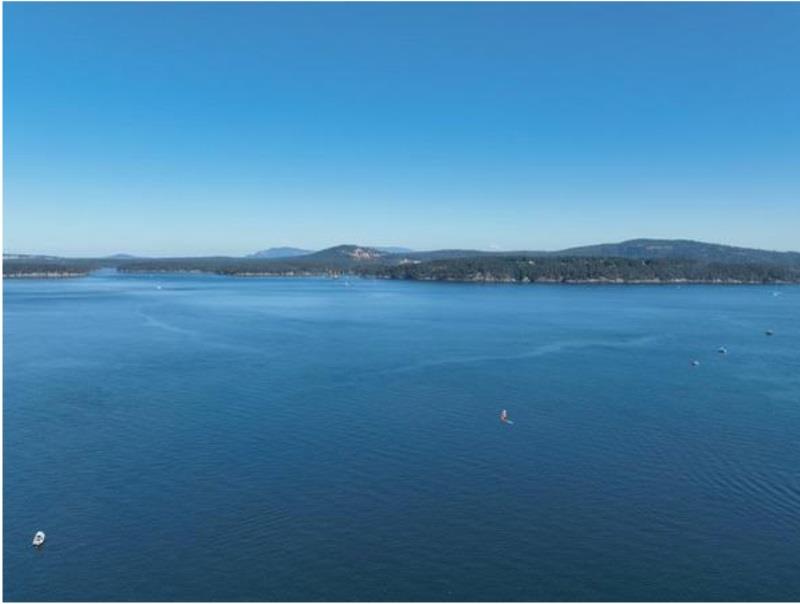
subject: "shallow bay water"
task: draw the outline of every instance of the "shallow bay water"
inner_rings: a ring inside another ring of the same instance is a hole
[[[123,275],[103,273],[83,279],[4,281],[4,597],[13,600],[800,600],[800,286],[624,286],[439,284],[350,279],[251,279],[193,275]],[[30,546],[36,530],[48,533],[41,551]],[[498,421],[505,408],[514,425]]]

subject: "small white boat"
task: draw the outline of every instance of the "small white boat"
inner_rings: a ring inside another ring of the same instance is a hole
[[[721,347],[718,349],[718,353],[721,354],[727,354],[728,351],[727,350],[725,347]]]
[[[699,366],[700,364],[701,363],[697,360],[694,360],[691,362],[692,366]]]
[[[40,547],[44,543],[46,536],[43,531],[38,531],[34,536],[31,544],[35,547]]]

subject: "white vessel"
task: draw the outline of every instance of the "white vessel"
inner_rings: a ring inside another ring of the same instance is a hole
[[[39,547],[44,543],[46,536],[44,532],[40,531],[37,531],[33,538],[32,545],[35,547]]]

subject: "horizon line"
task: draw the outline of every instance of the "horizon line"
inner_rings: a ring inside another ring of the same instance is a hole
[[[118,252],[86,254],[8,251],[3,249],[3,260],[8,256],[32,256],[82,259],[80,258],[104,259],[120,256],[129,256],[133,258],[208,258],[213,257],[246,258],[263,251],[284,248],[299,249],[311,254],[344,246],[353,246],[372,249],[405,248],[410,253],[428,253],[440,251],[472,251],[484,253],[511,253],[518,252],[553,253],[564,252],[578,248],[606,245],[619,245],[627,243],[646,241],[675,243],[686,242],[779,253],[800,253],[799,249],[779,249],[704,241],[698,239],[680,238],[636,237],[619,241],[582,244],[558,249],[530,248],[502,248],[493,245],[488,248],[450,246],[419,249],[401,245],[376,245],[353,243],[341,243],[320,247],[292,245],[275,245],[244,253],[205,253],[181,254],[169,253],[165,254],[153,253]],[[405,252],[387,252],[400,254]]]

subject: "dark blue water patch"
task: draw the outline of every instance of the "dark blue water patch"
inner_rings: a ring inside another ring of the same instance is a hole
[[[80,280],[7,282],[4,291],[4,587],[7,600],[217,600],[383,601],[679,600],[798,600],[800,584],[800,288],[751,287],[482,286],[335,280],[103,275]],[[38,552],[29,545],[35,530],[47,531],[47,544]],[[508,408],[513,426],[498,421],[502,408]]]

